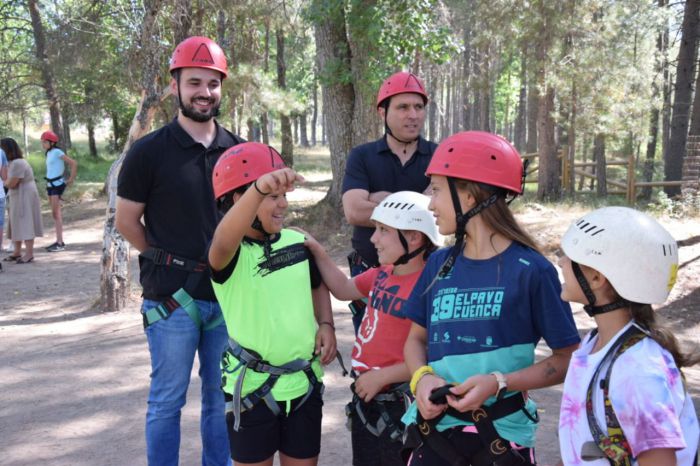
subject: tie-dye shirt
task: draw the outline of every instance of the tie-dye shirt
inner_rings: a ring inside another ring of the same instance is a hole
[[[680,373],[670,353],[650,338],[645,338],[620,355],[611,372],[609,397],[624,433],[636,458],[640,453],[653,449],[667,448],[676,449],[677,466],[691,466],[698,447],[699,430],[697,417],[690,396],[685,389]],[[615,340],[633,324],[629,322],[605,347],[591,355],[598,336],[587,336],[579,349],[573,353],[564,386],[559,425],[559,439],[562,458],[565,465],[609,466],[607,459],[585,461],[581,459],[581,450],[584,443],[593,440],[586,414],[586,392],[596,369]],[[603,402],[602,390],[594,390],[593,401],[596,419],[602,432],[607,432]],[[604,378],[607,368],[603,366],[598,377]]]

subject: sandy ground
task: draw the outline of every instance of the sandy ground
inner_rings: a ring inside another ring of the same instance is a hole
[[[24,265],[3,263],[5,270],[0,277],[0,465],[145,465],[144,417],[149,379],[148,351],[138,311],[138,287],[134,287],[132,303],[119,313],[100,313],[96,308],[99,295],[100,253],[105,201],[100,199],[67,205],[66,252],[50,254],[40,248],[53,242],[51,223],[45,216],[48,236],[38,239],[35,263]],[[664,220],[677,239],[689,244],[680,249],[681,267],[678,281],[670,302],[659,311],[671,321],[679,337],[686,343],[697,342],[700,331],[700,223],[696,220]],[[327,368],[322,451],[319,464],[338,466],[351,464],[350,445],[343,408],[348,399],[349,379],[341,377],[337,363]],[[538,434],[537,452],[540,464],[554,464],[558,458],[556,431],[560,398],[560,386],[532,393],[540,406],[541,428]],[[198,465],[201,445],[198,434],[199,382],[194,367],[187,405],[182,414],[181,465]],[[519,218],[546,244],[554,245],[577,211],[558,212],[531,204]],[[352,342],[352,326],[346,304],[334,300],[339,347],[348,360]],[[700,367],[685,371],[697,408],[700,391]],[[291,197],[292,201],[319,199],[319,192],[299,192]],[[574,313],[582,329],[590,328],[590,321],[578,307]],[[338,248],[333,255],[342,266],[345,251]],[[135,281],[137,276],[134,257],[132,261]],[[350,244],[345,238],[340,244]]]

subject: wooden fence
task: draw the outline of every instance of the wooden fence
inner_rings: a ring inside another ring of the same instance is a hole
[[[635,156],[630,156],[626,158],[616,158],[606,160],[606,168],[610,166],[626,166],[626,179],[609,179],[606,172],[606,184],[614,188],[607,190],[608,194],[625,195],[628,204],[635,204],[639,188],[648,187],[682,186],[688,183],[687,178],[683,181],[637,181],[636,177]],[[575,183],[575,179],[571,180],[570,162],[568,158],[568,146],[563,146],[556,154],[561,163],[561,187],[564,192],[568,191],[570,184]],[[522,159],[531,161],[527,169],[525,183],[538,183],[537,174],[539,167],[537,160],[540,154],[536,153],[523,154]],[[597,176],[594,171],[597,162],[574,162],[574,175],[597,180]]]

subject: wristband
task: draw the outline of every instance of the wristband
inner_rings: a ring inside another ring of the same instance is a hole
[[[333,329],[333,331],[335,331],[335,327],[332,322],[326,321],[320,321],[322,322],[318,322],[318,326],[325,325],[323,324],[327,325]]]
[[[428,374],[434,374],[433,368],[427,365],[422,366],[414,372],[410,382],[410,389],[414,396],[416,395],[416,391],[418,382],[420,381],[422,377]]]
[[[267,192],[269,193],[262,192],[258,187],[257,184],[257,180],[255,180],[253,184],[253,185],[255,189],[260,195],[265,196],[269,195],[271,193]]]

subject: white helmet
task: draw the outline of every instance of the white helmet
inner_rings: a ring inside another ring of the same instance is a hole
[[[678,265],[678,250],[676,241],[654,218],[633,209],[624,207],[606,207],[591,212],[572,224],[562,239],[562,250],[572,261],[593,268],[605,276],[621,298],[631,302],[646,304],[659,304],[665,301],[675,282]]]
[[[428,208],[430,198],[423,194],[411,191],[401,191],[389,195],[375,207],[370,219],[384,224],[399,230],[415,230],[424,233],[434,245],[440,247],[443,242],[443,238],[439,233],[434,217]]]

